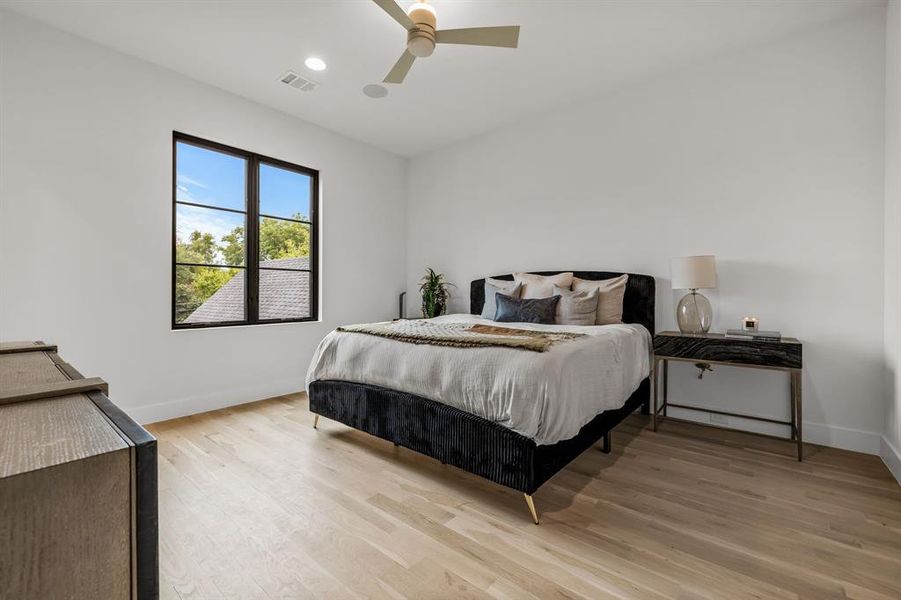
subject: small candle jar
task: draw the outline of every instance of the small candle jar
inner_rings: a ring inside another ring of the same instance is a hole
[[[756,317],[752,317],[744,317],[742,321],[742,327],[743,331],[752,332],[758,331],[758,320]]]

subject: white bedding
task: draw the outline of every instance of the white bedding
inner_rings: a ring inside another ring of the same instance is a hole
[[[443,403],[496,422],[532,439],[539,445],[552,444],[575,436],[579,430],[600,412],[621,407],[650,371],[651,335],[643,326],[635,324],[584,326],[497,323],[467,313],[436,317],[437,322],[481,323],[527,329],[587,333],[586,337],[557,344],[544,353],[502,347],[462,348],[415,344],[359,333],[333,331],[324,338],[316,350],[307,375],[307,386],[318,380],[340,380],[375,385],[413,394]]]

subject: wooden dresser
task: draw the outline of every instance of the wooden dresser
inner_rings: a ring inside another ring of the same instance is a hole
[[[0,343],[0,598],[147,599],[158,598],[157,441],[109,400],[103,380],[85,377],[57,356],[56,347],[37,342]]]

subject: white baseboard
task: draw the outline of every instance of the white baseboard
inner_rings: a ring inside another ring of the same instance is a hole
[[[881,434],[877,432],[866,431],[837,426],[804,421],[803,426],[803,437],[805,442],[849,450],[874,455],[880,455],[880,446]]]
[[[210,411],[274,397],[303,391],[303,384],[296,378],[292,378],[264,384],[231,389],[226,392],[219,392],[177,399],[141,407],[121,407],[136,421],[142,425]]]
[[[803,421],[803,436],[805,443],[810,443],[875,455],[880,455],[881,434],[877,432],[866,431],[833,425]],[[786,426],[770,424],[738,417],[729,417],[723,425],[747,431],[781,436],[786,435],[788,430]],[[689,410],[672,408],[669,412],[672,416],[691,420],[706,424],[712,424],[708,414]]]
[[[901,452],[896,448],[882,435],[881,440],[880,456],[892,474],[899,483],[901,483]]]

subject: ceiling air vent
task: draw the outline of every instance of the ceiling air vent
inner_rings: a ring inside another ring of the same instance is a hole
[[[312,91],[320,85],[316,82],[301,76],[294,72],[289,70],[280,79],[281,82],[299,90],[306,92]]]

